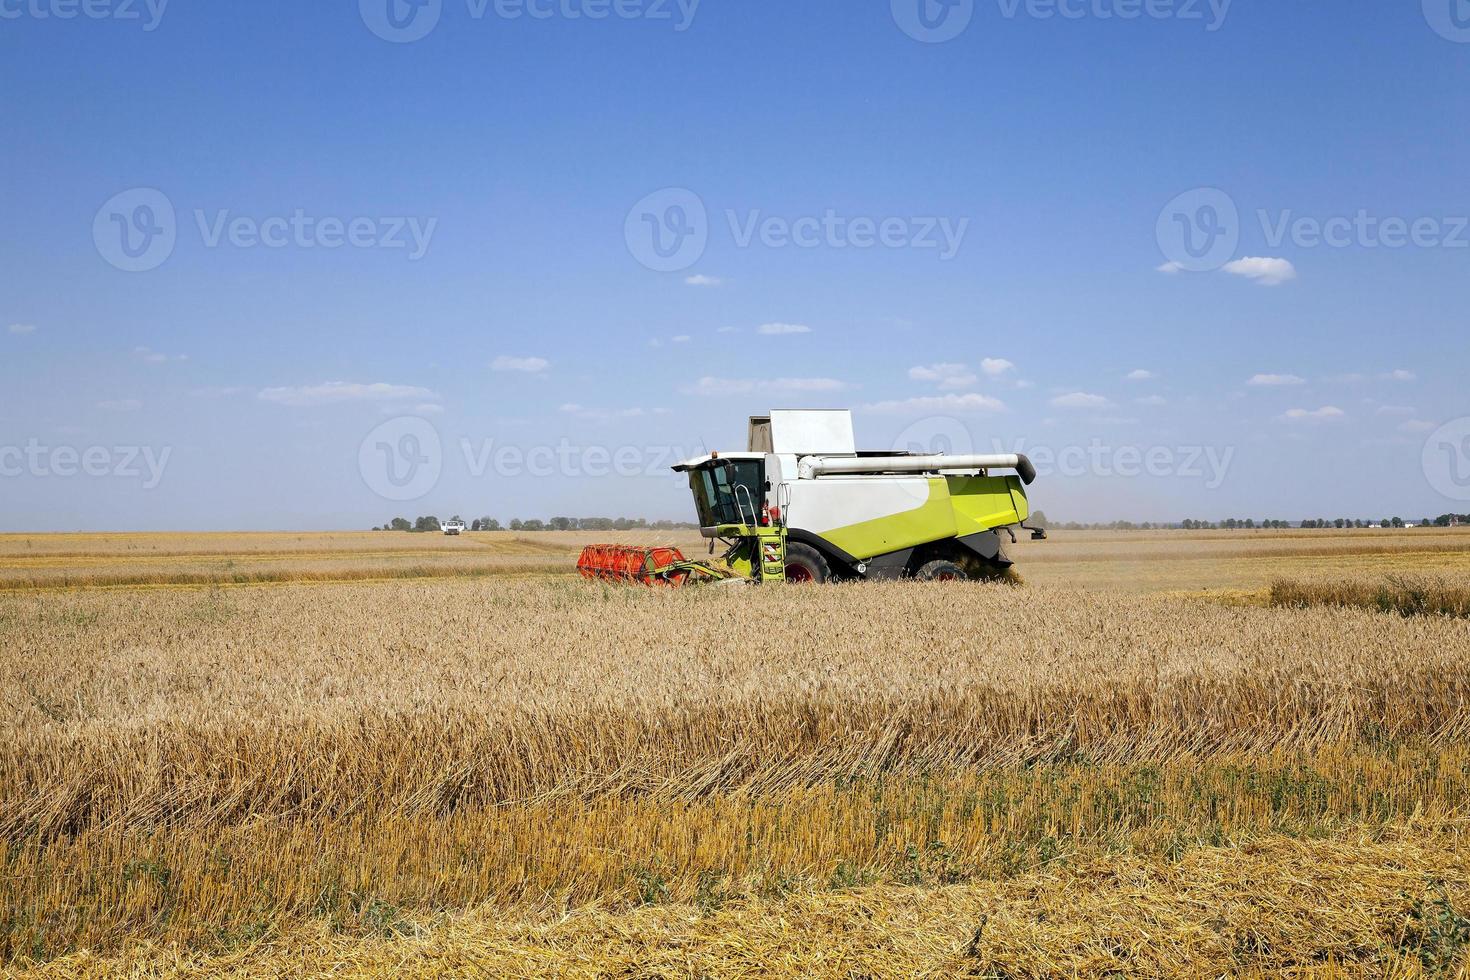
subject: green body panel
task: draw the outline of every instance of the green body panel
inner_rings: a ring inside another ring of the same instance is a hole
[[[1017,476],[999,477],[945,477],[956,520],[956,533],[960,536],[1023,522],[1030,516],[1029,505],[1023,485]]]
[[[929,498],[917,508],[880,518],[822,532],[823,538],[854,557],[865,559],[953,537],[960,537],[1022,522],[1029,516],[1029,506],[1023,485],[1017,476],[999,477],[933,477],[928,480]]]

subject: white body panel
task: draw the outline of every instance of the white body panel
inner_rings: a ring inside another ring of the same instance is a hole
[[[821,454],[826,455],[855,455],[856,446],[851,414],[848,410],[773,410],[768,417],[751,417],[749,447],[751,451],[789,455]]]
[[[786,482],[786,518],[789,526],[817,534],[869,521],[886,518],[922,507],[930,499],[930,485],[928,476],[881,476],[830,477],[818,480],[793,480]]]

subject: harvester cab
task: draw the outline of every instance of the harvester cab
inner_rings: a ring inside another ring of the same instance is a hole
[[[639,564],[640,549],[620,549],[620,569],[609,572],[594,551],[608,552],[608,546],[588,550],[579,564],[585,576],[679,583],[728,577],[757,583],[904,578],[939,580],[1003,578],[1012,568],[1001,541],[1003,530],[1014,541],[1014,527],[1024,527],[1030,513],[1026,490],[1037,474],[1029,460],[1020,454],[961,455],[857,451],[848,411],[788,410],[751,418],[746,452],[714,453],[682,462],[673,468],[688,477],[703,537],[727,545],[722,564],[687,561],[674,549],[658,549]],[[1046,537],[1043,529],[1029,528],[1035,537]]]
[[[711,554],[717,539],[729,545],[723,560],[738,576],[762,583],[784,581],[787,577],[787,532],[779,487],[768,478],[766,454],[748,452],[723,456],[715,454],[681,464],[675,469],[688,475],[702,532],[711,542]]]

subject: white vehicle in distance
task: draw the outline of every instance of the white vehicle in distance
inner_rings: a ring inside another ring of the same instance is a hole
[[[460,536],[466,529],[466,524],[462,521],[452,520],[441,523],[441,528],[444,534],[448,536]]]

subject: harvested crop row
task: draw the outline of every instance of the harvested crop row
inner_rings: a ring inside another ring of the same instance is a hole
[[[729,900],[713,890],[689,906],[656,903],[631,911],[592,909],[519,921],[491,912],[415,922],[386,915],[374,939],[340,935],[322,927],[255,935],[228,952],[192,953],[143,946],[117,958],[80,953],[18,975],[36,980],[83,980],[124,975],[145,980],[181,980],[188,977],[415,980],[447,976],[600,978],[609,976],[806,978],[999,976],[1029,978],[1064,976],[1414,977],[1451,976],[1464,966],[1470,889],[1466,852],[1455,835],[1400,833],[1378,841],[1348,835],[1321,841],[1276,840],[1238,849],[1200,849],[1169,865],[1122,853],[1054,864],[1014,879],[935,887],[870,887],[819,893],[800,891]]]
[[[1446,828],[1464,811],[1470,776],[1470,623],[1351,610],[1242,608],[1031,587],[1021,608],[1008,587],[904,584],[804,589],[656,591],[563,581],[485,579],[197,591],[1,595],[0,825],[6,956],[53,956],[83,944],[109,950],[133,936],[176,940],[205,950],[320,919],[353,934],[447,910],[698,899],[875,882],[982,880],[1125,849],[1170,861],[1200,844],[1330,834],[1415,821]]]
[[[0,636],[15,655],[0,666],[0,689],[11,708],[0,729],[0,836],[70,833],[98,824],[158,825],[307,813],[326,818],[370,810],[404,814],[521,800],[546,794],[655,793],[678,796],[799,786],[853,776],[951,766],[985,767],[1055,759],[1138,761],[1354,744],[1368,735],[1452,745],[1470,734],[1470,624],[1332,610],[1235,609],[1044,590],[1028,592],[1027,621],[1018,621],[1013,592],[997,587],[931,587],[908,585],[677,594],[586,585],[483,580],[260,590],[242,593],[102,595],[0,600]],[[803,632],[804,622],[842,624],[837,630]]]
[[[1326,582],[1275,581],[1270,589],[1270,601],[1273,605],[1294,608],[1307,608],[1317,606],[1367,609],[1410,616],[1429,616],[1470,617],[1470,583],[1463,578],[1451,579],[1436,577],[1394,575],[1377,582],[1357,580]]]

